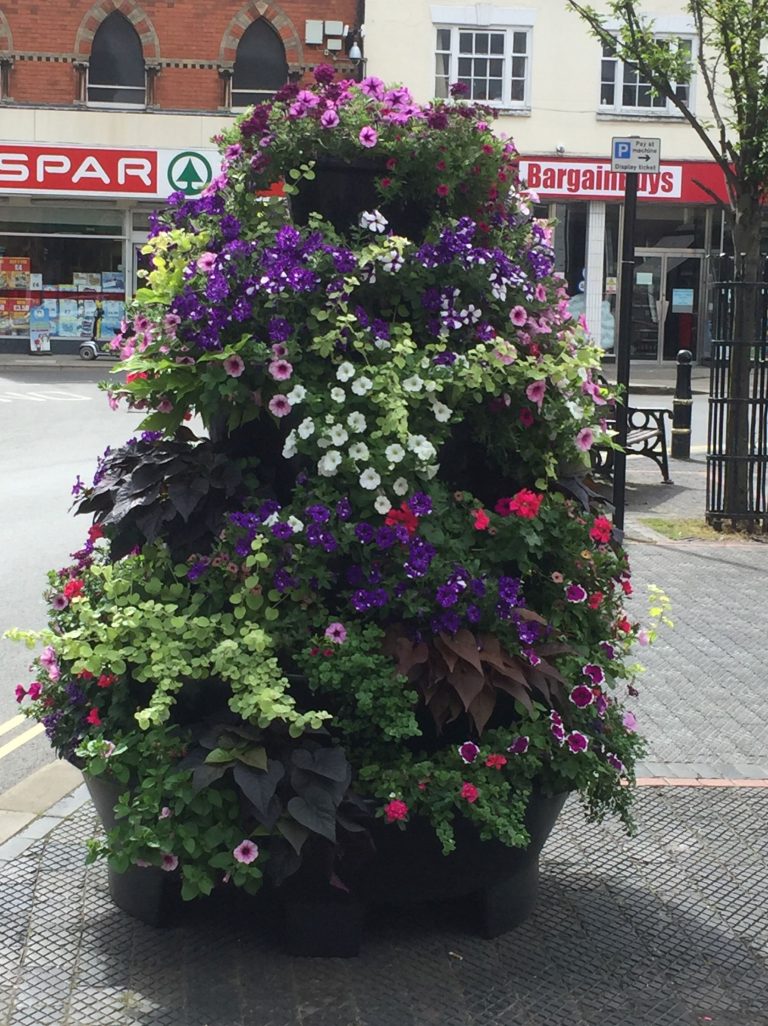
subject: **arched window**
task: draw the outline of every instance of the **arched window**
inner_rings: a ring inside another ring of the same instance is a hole
[[[279,36],[266,20],[259,19],[251,23],[241,38],[237,48],[232,84],[232,107],[243,108],[267,100],[288,81],[288,70],[284,46]]]
[[[141,43],[138,35],[128,20],[116,10],[104,20],[94,35],[88,70],[87,98],[89,103],[125,106],[144,106],[146,97],[145,66]]]

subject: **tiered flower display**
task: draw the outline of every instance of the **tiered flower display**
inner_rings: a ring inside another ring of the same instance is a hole
[[[328,878],[348,884],[360,837],[373,821],[394,832],[426,820],[450,853],[457,819],[469,820],[481,837],[525,846],[524,812],[532,792],[578,791],[590,816],[616,813],[629,825],[634,763],[642,746],[625,699],[634,694],[629,649],[642,633],[629,609],[630,567],[609,521],[584,483],[590,447],[604,435],[607,396],[597,380],[599,356],[568,312],[563,280],[554,274],[550,227],[532,218],[531,200],[518,183],[514,146],[492,134],[489,111],[453,102],[418,106],[404,89],[337,81],[319,68],[315,88],[290,88],[244,116],[223,140],[223,171],[200,198],[172,197],[147,247],[152,269],[116,342],[128,377],[109,396],[144,412],[143,435],[105,457],[76,502],[95,522],[74,564],[50,576],[51,624],[33,684],[19,691],[59,752],[123,784],[116,828],[92,847],[118,869],[149,864],[180,874],[185,898],[208,892],[222,881],[256,891],[265,874],[277,884],[311,863],[324,866]],[[373,167],[374,202],[337,227],[317,215],[294,224],[285,201],[259,194],[283,178],[296,211],[296,195],[318,181],[324,154]],[[422,212],[420,234],[398,234],[391,227],[408,207]]]

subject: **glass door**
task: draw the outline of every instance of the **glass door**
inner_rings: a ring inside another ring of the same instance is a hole
[[[669,251],[665,252],[637,250],[634,275],[630,340],[630,360],[656,363],[674,361],[679,350],[688,348],[696,358],[697,352],[701,263],[701,257],[684,251]]]

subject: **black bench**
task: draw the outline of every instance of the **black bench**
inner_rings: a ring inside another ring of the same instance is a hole
[[[669,475],[667,445],[664,417],[672,418],[671,410],[663,408],[641,408],[627,407],[627,439],[626,452],[627,456],[643,456],[654,461],[661,471],[664,483],[672,483]],[[609,447],[594,446],[590,449],[593,474],[609,477],[613,472],[614,450]],[[615,420],[609,420],[608,425],[610,430],[616,430]]]

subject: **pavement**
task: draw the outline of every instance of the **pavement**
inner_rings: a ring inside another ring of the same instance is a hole
[[[256,919],[245,900],[190,907],[181,923],[164,931],[137,923],[111,904],[104,865],[84,866],[84,841],[99,829],[83,785],[48,768],[0,798],[0,832],[3,811],[25,818],[7,822],[0,852],[0,1026],[700,1026],[768,1026],[768,719],[765,715],[765,658],[761,646],[768,630],[768,544],[761,540],[670,541],[643,523],[649,515],[704,518],[705,463],[701,458],[671,462],[672,485],[662,484],[657,467],[645,459],[628,459],[626,538],[634,573],[633,613],[641,618],[648,604],[648,584],[658,584],[671,597],[674,626],[639,656],[644,665],[636,711],[650,750],[640,769],[636,837],[628,838],[617,823],[587,824],[575,798],[570,799],[542,855],[539,906],[528,923],[493,941],[469,934],[450,909],[427,906],[370,917],[362,953],[358,959],[299,959],[282,953],[278,923]],[[50,808],[40,791],[48,787]]]

